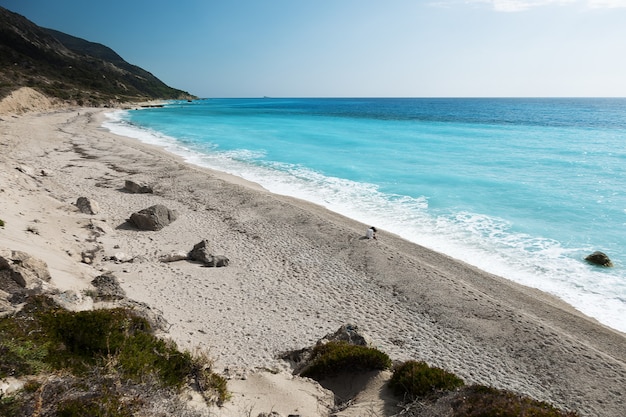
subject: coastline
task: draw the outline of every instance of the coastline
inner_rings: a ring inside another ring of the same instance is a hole
[[[417,359],[456,373],[469,383],[475,382],[524,393],[585,415],[621,416],[626,400],[619,388],[626,385],[626,335],[597,323],[555,297],[490,274],[380,230],[376,241],[361,239],[367,226],[302,200],[271,194],[258,186],[232,176],[188,164],[158,148],[112,134],[101,127],[104,110],[82,109],[44,113],[30,113],[17,117],[2,115],[0,158],[2,162],[1,217],[7,224],[0,232],[0,246],[30,252],[48,262],[55,285],[63,290],[82,291],[96,274],[112,270],[129,297],[161,311],[170,325],[169,334],[182,349],[205,348],[216,360],[217,370],[228,368],[230,372],[264,368],[288,373],[287,363],[275,358],[279,352],[306,347],[345,323],[355,324],[372,338],[375,345],[396,360]],[[203,268],[194,263],[158,263],[158,256],[177,250],[186,250],[206,238],[215,252],[231,259],[227,268]],[[177,220],[159,232],[141,232],[124,226],[131,213],[160,202],[180,213]],[[99,242],[105,256],[90,266],[80,263],[81,248],[93,243],[84,242],[84,223],[95,219],[109,226]],[[101,212],[93,216],[78,213],[73,205],[79,195],[97,200]],[[128,194],[121,190],[126,179],[154,186],[155,194]],[[104,259],[121,251],[135,258],[133,263],[115,263]],[[36,218],[39,235],[33,237],[23,232]],[[29,167],[34,174],[29,176],[15,170],[15,165]]]

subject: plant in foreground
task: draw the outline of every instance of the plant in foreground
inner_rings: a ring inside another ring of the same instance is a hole
[[[474,385],[468,388],[463,398],[454,405],[454,412],[453,417],[577,417],[578,413],[562,411],[545,402],[534,400],[528,397],[511,392],[494,388],[478,385]]]
[[[322,345],[317,345],[313,350],[311,364],[300,374],[305,377],[309,377],[316,380],[320,380],[346,371],[360,371],[381,370],[391,367],[391,360],[387,354],[371,347],[350,344],[346,342],[329,342]]]
[[[436,391],[451,390],[464,385],[464,381],[455,375],[440,368],[431,367],[424,362],[412,361],[407,361],[394,370],[393,376],[389,382],[390,387],[396,396],[411,400],[428,395]]]
[[[89,384],[99,385],[93,375],[109,375],[126,384],[150,384],[161,389],[177,391],[189,383],[195,383],[207,401],[221,403],[229,398],[225,379],[212,372],[209,356],[179,351],[173,342],[156,337],[147,321],[128,309],[121,308],[76,312],[71,312],[58,307],[52,300],[44,296],[30,297],[22,310],[12,316],[0,318],[0,378],[8,376],[65,375],[69,378],[82,378]],[[88,408],[100,403],[105,406],[122,410],[127,405],[115,390],[108,390],[106,398],[102,398],[90,405],[82,397],[80,401],[69,398],[63,403],[58,403],[60,415],[88,415],[97,410]],[[6,411],[13,407],[20,408],[20,399],[1,398],[0,415],[14,415]],[[61,398],[65,389],[63,384],[58,384],[60,391],[54,398]]]

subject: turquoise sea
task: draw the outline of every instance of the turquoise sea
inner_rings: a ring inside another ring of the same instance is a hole
[[[258,183],[270,191],[305,199],[520,283],[552,293],[607,325],[626,333],[626,99],[312,99],[261,98],[255,99],[213,99],[169,103],[162,108],[112,112],[104,126],[113,132],[161,146],[193,163],[236,175]],[[614,261],[615,268],[598,268],[585,263],[584,257],[595,250],[602,250]]]

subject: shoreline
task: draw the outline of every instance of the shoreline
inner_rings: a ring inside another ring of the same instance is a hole
[[[619,387],[626,385],[626,335],[596,322],[554,296],[496,276],[381,230],[376,241],[361,239],[368,226],[302,200],[271,193],[234,176],[191,165],[157,147],[113,134],[101,127],[105,109],[82,109],[47,113],[30,113],[14,118],[2,116],[2,181],[0,216],[7,224],[0,232],[0,246],[30,252],[48,262],[55,285],[64,290],[82,291],[96,274],[113,271],[129,297],[161,311],[170,325],[169,334],[182,349],[208,348],[219,368],[248,370],[262,368],[288,373],[287,364],[275,358],[278,353],[307,346],[346,323],[355,324],[372,338],[375,345],[396,360],[415,359],[452,371],[470,383],[475,382],[520,392],[585,415],[620,416],[626,401]],[[158,263],[158,256],[177,250],[186,250],[206,238],[215,252],[227,256],[231,262],[227,268],[204,268],[190,262]],[[180,213],[177,220],[159,232],[141,232],[125,226],[129,214],[159,202]],[[109,227],[97,243],[105,256],[89,267],[77,259],[81,248],[91,244],[83,241],[78,222],[98,221]],[[78,213],[72,205],[80,195],[98,202],[101,211],[93,217]],[[155,194],[128,194],[121,190],[126,179],[154,186]],[[24,178],[14,169],[16,164],[49,174]],[[119,264],[103,259],[121,251],[137,260]],[[35,245],[24,230],[34,218],[39,218]]]
[[[354,182],[351,176],[336,181],[337,170],[324,170],[325,174],[296,164],[298,173],[288,172],[272,166],[273,162],[262,157],[256,162],[233,159],[223,151],[235,144],[221,144],[217,137],[214,145],[223,150],[207,154],[202,141],[187,145],[174,137],[147,128],[151,118],[159,113],[121,112],[110,113],[104,125],[114,133],[137,139],[142,142],[159,146],[189,163],[208,168],[225,171],[252,181],[257,181],[270,192],[302,199],[329,209],[354,220],[376,226],[412,242],[474,266],[484,271],[551,294],[605,325],[621,332],[626,332],[622,317],[626,312],[618,283],[625,277],[617,236],[603,234],[600,227],[587,236],[588,229],[572,222],[581,215],[566,209],[556,211],[547,221],[541,213],[533,212],[539,207],[531,202],[514,209],[505,202],[493,202],[497,207],[510,207],[493,211],[476,208],[473,201],[469,206],[459,203],[447,205],[445,195],[455,195],[454,190],[448,190],[448,184],[432,189],[426,184],[422,192],[414,194],[407,190],[407,195],[401,198],[373,184]],[[613,258],[616,268],[599,268],[588,263],[584,258],[596,250],[604,251]],[[145,119],[148,124],[142,127],[130,122],[135,119],[140,121]],[[583,202],[575,199],[566,203],[576,207]],[[235,147],[255,150],[255,146],[248,146],[244,143]],[[178,114],[178,104],[171,107],[171,115]],[[588,216],[602,216],[589,210]],[[526,194],[525,202],[535,201]],[[182,125],[180,135],[185,136],[185,129]],[[380,178],[381,184],[387,184],[386,179]],[[494,182],[493,187],[506,186]],[[269,144],[268,152],[274,153]]]

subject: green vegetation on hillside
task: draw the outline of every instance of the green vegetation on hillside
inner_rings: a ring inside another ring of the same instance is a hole
[[[229,398],[225,379],[211,371],[211,362],[206,355],[193,355],[188,352],[180,352],[172,342],[157,338],[146,320],[138,316],[131,310],[122,308],[71,312],[58,307],[50,298],[43,296],[30,297],[22,310],[12,316],[0,318],[0,378],[12,377],[27,379],[27,384],[17,395],[0,397],[0,416],[27,416],[43,405],[38,402],[46,398],[45,406],[56,415],[76,416],[85,415],[118,416],[134,415],[135,411],[144,407],[149,395],[161,400],[193,384],[203,395],[208,402],[221,403]]]
[[[434,403],[450,393],[459,390],[458,395],[450,397],[449,403],[450,413],[445,415],[449,417],[575,417],[579,414],[560,410],[550,404],[508,391],[480,385],[465,386],[464,381],[454,374],[437,367],[432,367],[423,362],[415,361],[407,361],[396,367],[389,383],[391,389],[396,396],[406,401],[413,401],[422,406],[429,402]]]
[[[104,105],[124,102],[154,99],[185,99],[192,98],[189,93],[169,87],[149,72],[128,63],[108,47],[56,31],[39,27],[25,18],[0,7],[0,99],[17,88],[27,86],[35,89],[50,97],[54,97],[66,102],[81,105]]]

